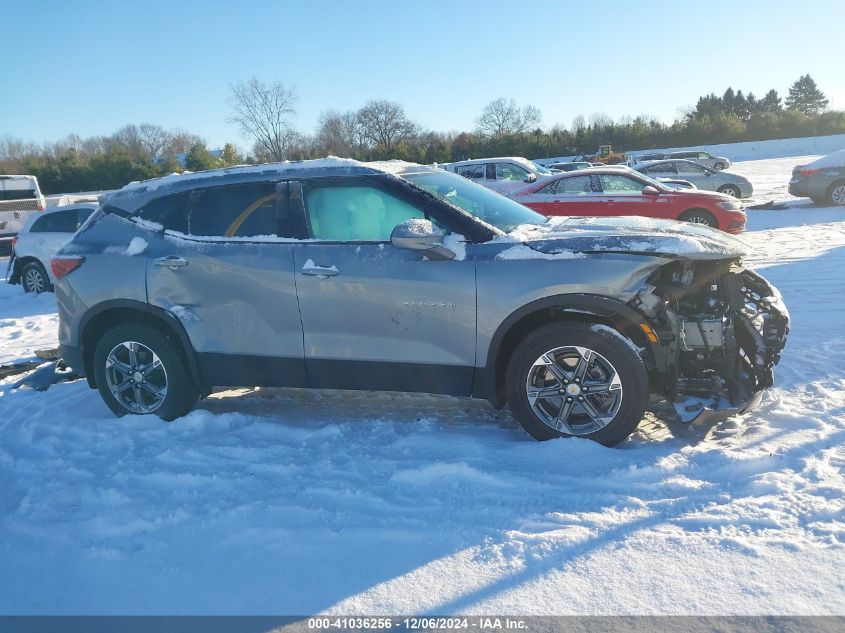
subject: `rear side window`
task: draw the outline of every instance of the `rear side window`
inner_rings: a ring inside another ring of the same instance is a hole
[[[648,167],[644,171],[645,173],[650,174],[675,174],[675,169],[672,163],[663,163]]]
[[[598,189],[594,186],[592,176],[583,175],[585,176],[575,176],[561,179],[557,182],[556,189],[556,194],[567,194],[580,195],[592,193]]]
[[[264,236],[277,236],[279,231],[276,209],[277,196],[275,183],[262,182],[211,188],[199,191],[191,202],[187,218],[188,234],[200,236],[247,237]]]
[[[77,209],[50,213],[39,218],[35,221],[30,232],[37,233],[45,232],[54,233],[74,233],[77,229],[79,225]]]
[[[485,173],[484,164],[475,164],[471,165],[457,166],[456,173],[467,178],[476,179],[481,179],[485,178]]]
[[[280,235],[277,207],[278,196],[276,182],[259,182],[202,189],[163,196],[148,203],[136,216],[161,225],[166,229],[198,237],[251,237]]]

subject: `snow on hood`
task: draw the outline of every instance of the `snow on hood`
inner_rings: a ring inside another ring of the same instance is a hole
[[[804,166],[807,167],[820,168],[833,167],[840,167],[845,166],[845,149],[843,149],[818,159]]]
[[[743,240],[718,230],[683,222],[637,217],[558,217],[550,219],[545,225],[521,225],[506,235],[495,239],[499,242],[519,242],[543,253],[616,252],[639,253],[651,253],[672,257],[700,259],[716,259],[742,257],[748,253],[749,248]]]

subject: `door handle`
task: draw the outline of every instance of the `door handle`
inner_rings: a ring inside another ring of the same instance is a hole
[[[304,265],[301,271],[303,275],[315,276],[322,279],[327,279],[327,278],[339,275],[339,272],[335,266],[328,267],[316,265],[312,260],[308,260]]]
[[[167,267],[174,270],[188,265],[188,261],[181,257],[170,255],[170,256],[158,258],[154,261],[154,265],[162,267]]]

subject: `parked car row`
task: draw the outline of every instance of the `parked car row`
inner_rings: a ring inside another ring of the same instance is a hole
[[[786,338],[789,316],[775,287],[740,264],[745,245],[731,235],[700,226],[642,218],[548,218],[469,179],[432,167],[328,159],[208,171],[130,184],[107,198],[52,261],[60,323],[60,354],[67,364],[90,383],[116,415],[153,413],[169,421],[186,413],[215,387],[256,385],[418,391],[485,398],[498,407],[508,404],[519,423],[536,439],[579,435],[610,445],[621,441],[636,428],[650,399],[665,398],[683,421],[723,418],[753,408],[769,385]],[[635,171],[604,169],[556,174],[530,184],[534,196],[547,187],[552,198],[609,196],[620,211],[640,205],[644,195],[666,210],[684,196],[702,196],[727,215],[738,202],[721,194],[671,191]],[[522,176],[484,160],[484,174]]]

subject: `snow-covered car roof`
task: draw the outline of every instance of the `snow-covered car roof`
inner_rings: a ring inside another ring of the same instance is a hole
[[[506,156],[502,157],[495,157],[472,159],[450,163],[450,167],[483,163],[510,161],[522,164],[528,167],[535,168],[535,164],[531,161],[523,157],[513,156]]]
[[[395,175],[409,171],[433,171],[437,168],[397,160],[373,162],[365,162],[331,156],[321,159],[234,166],[197,172],[188,172],[140,181],[132,182],[101,200],[102,203],[117,207],[131,213],[151,200],[163,194],[188,190],[200,186],[232,184],[280,177],[309,178],[330,176]]]

